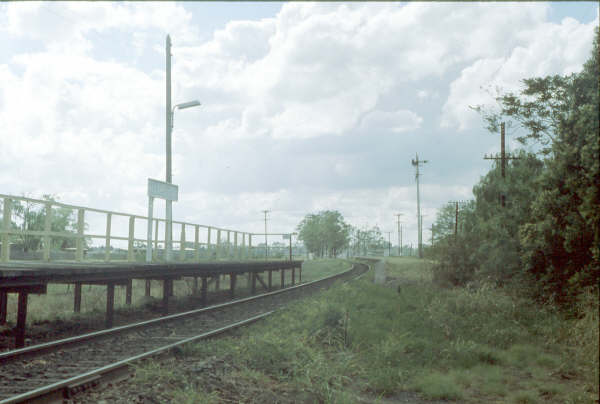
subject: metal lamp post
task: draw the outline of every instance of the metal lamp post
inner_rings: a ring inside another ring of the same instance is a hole
[[[184,109],[201,105],[200,101],[194,100],[192,101],[175,105],[170,112],[169,126],[167,132],[167,156],[166,179],[166,183],[172,183],[171,143],[172,131],[174,123],[174,115],[175,109]],[[172,200],[166,200],[166,214],[167,224],[165,229],[166,233],[165,237],[166,241],[166,260],[170,262],[172,253]]]
[[[169,35],[167,35],[166,42],[166,183],[172,184],[171,144],[171,140],[175,109],[183,109],[201,105],[198,100],[177,104],[171,108],[171,40]],[[172,200],[166,200],[166,215],[165,238],[166,259],[168,262],[171,258],[172,244]]]

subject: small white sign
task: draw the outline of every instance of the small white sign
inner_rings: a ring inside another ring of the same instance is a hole
[[[161,181],[156,180],[148,178],[148,197],[155,197],[167,200],[176,201],[178,200],[178,186]]]
[[[282,238],[288,240],[291,238],[291,235],[289,234],[284,234],[283,233]]]

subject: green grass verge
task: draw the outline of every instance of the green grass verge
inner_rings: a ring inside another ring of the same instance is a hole
[[[463,402],[556,403],[593,403],[598,394],[597,366],[573,350],[570,330],[578,328],[574,322],[563,319],[553,311],[510,296],[500,290],[486,285],[475,288],[440,289],[431,283],[429,262],[409,258],[396,258],[387,260],[388,285],[375,285],[367,279],[339,285],[318,295],[294,304],[262,322],[223,338],[185,347],[177,364],[149,362],[138,369],[137,383],[161,379],[163,371],[173,373],[173,382],[165,383],[159,393],[167,401],[190,396],[198,402],[278,402],[318,402],[329,403],[374,402],[388,396],[390,401],[407,391],[416,391],[425,400],[455,400]]]

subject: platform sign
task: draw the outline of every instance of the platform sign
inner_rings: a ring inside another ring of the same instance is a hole
[[[148,197],[149,201],[148,206],[148,222],[147,235],[146,258],[146,262],[152,262],[152,236],[153,206],[154,198],[159,198],[172,201],[178,201],[178,186],[168,183],[148,178]],[[166,220],[166,226],[170,229],[171,222],[171,218],[169,214]],[[166,244],[168,241],[164,240]]]
[[[155,197],[167,200],[176,201],[178,200],[178,186],[176,185],[148,178],[148,197]]]
[[[291,239],[291,234],[283,234],[282,237],[282,239],[287,240],[287,239]]]

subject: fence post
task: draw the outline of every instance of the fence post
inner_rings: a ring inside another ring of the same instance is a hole
[[[252,258],[252,234],[248,234],[249,243],[248,248],[248,257],[251,258]]]
[[[234,258],[237,260],[239,260],[239,254],[238,237],[238,233],[236,230],[234,233]]]
[[[4,198],[3,203],[3,231],[1,239],[2,241],[1,254],[1,258],[2,262],[8,262],[10,258],[9,232],[11,225],[11,200],[8,198]]]
[[[158,237],[159,221],[157,218],[155,221],[154,244],[153,255],[153,259],[155,262],[158,258]]]
[[[212,258],[211,243],[211,229],[210,225],[207,229],[207,248],[206,246],[207,253],[207,257],[209,260]]]
[[[235,253],[235,249],[233,247],[232,249],[232,244],[230,239],[230,235],[231,231],[228,231],[228,252],[227,257],[228,259],[232,259]]]
[[[46,214],[44,226],[44,232],[46,233],[44,236],[44,242],[43,261],[50,261],[51,235],[50,237],[52,218],[52,207],[51,203],[46,203],[45,210],[46,210]]]
[[[199,235],[199,226],[197,225],[195,225],[195,230],[194,253],[194,257],[195,261],[200,261],[200,254]]]
[[[84,214],[85,210],[83,208],[79,208],[78,211],[77,232],[76,247],[76,261],[82,261],[83,259],[84,232],[84,228],[85,224],[84,219]]]
[[[185,260],[185,225],[183,222],[181,225],[180,245],[180,261],[184,262]]]
[[[107,213],[106,224],[105,246],[105,261],[110,261],[110,257],[111,253],[110,249],[111,227],[112,215],[111,213]]]
[[[135,261],[134,248],[134,235],[135,217],[130,215],[129,220],[129,226],[128,247],[128,261]]]
[[[221,235],[221,231],[219,228],[217,231],[217,235],[216,252],[216,259],[218,260],[220,257],[220,252],[221,254],[220,247]]]

